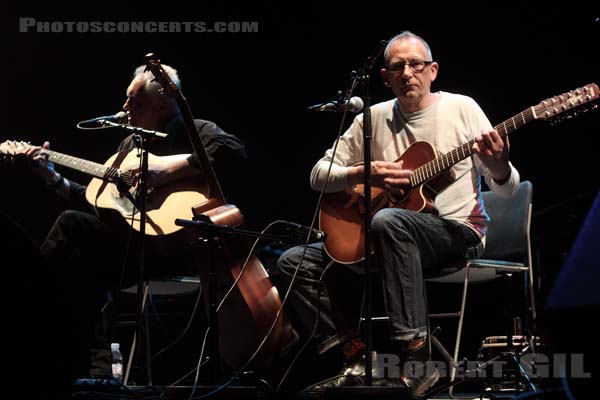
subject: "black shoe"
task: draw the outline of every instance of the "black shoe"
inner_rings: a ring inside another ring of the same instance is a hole
[[[325,380],[312,385],[302,391],[301,394],[308,397],[316,397],[322,395],[329,388],[355,386],[365,386],[365,358],[363,355],[357,362],[343,367],[339,374]],[[372,386],[393,386],[404,385],[402,381],[388,379],[381,375],[382,369],[372,368]]]
[[[430,362],[426,362],[424,363],[417,363],[416,366],[408,371],[405,370],[401,378],[402,382],[411,389],[413,395],[416,399],[421,396],[439,380],[440,376],[439,370]]]
[[[365,356],[361,356],[355,363],[346,366],[342,369],[341,373],[342,379],[352,382],[349,386],[364,385],[366,372],[365,363],[366,363]],[[389,383],[385,377],[381,375],[381,370],[376,368],[372,364],[372,378],[374,386],[384,386]]]

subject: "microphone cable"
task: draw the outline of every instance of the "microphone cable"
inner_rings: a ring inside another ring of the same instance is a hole
[[[283,384],[299,357],[313,338],[317,331],[320,311],[319,304],[319,297],[323,284],[322,280],[327,272],[334,262],[331,260],[324,270],[319,280],[319,286],[317,290],[315,320],[315,325],[311,333],[290,364],[279,383],[276,389],[276,394],[280,390]],[[332,155],[326,175],[324,184],[320,192],[316,207],[311,224],[310,228],[313,229],[320,209],[321,202],[330,179],[330,175],[335,158],[339,141],[344,131],[345,122],[348,114],[348,108],[346,108],[343,113],[337,136],[332,149]],[[304,251],[294,273],[285,296],[286,301],[301,265],[304,260],[308,243],[306,243]],[[353,79],[348,96],[350,98],[356,87],[357,80]]]

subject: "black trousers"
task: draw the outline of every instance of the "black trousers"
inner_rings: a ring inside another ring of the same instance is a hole
[[[139,278],[139,250],[138,233],[129,228],[122,219],[120,225],[115,223],[105,224],[95,215],[79,211],[67,210],[60,214],[41,246],[41,251],[53,269],[57,284],[57,294],[66,306],[66,312],[69,317],[69,323],[61,329],[69,329],[75,339],[72,344],[72,359],[76,378],[89,375],[90,348],[110,348],[99,328],[102,307],[106,304],[109,293],[118,293],[118,289],[134,285]],[[167,275],[187,274],[196,267],[192,263],[191,249],[182,245],[177,253],[159,255],[152,252],[152,248],[146,248],[145,267],[145,278],[151,278]]]
[[[99,319],[101,307],[106,302],[108,290],[118,287],[121,275],[123,255],[125,250],[125,243],[121,243],[96,216],[81,211],[67,210],[58,217],[41,246],[41,250],[54,272],[57,284],[57,295],[66,308],[67,322],[66,326],[55,328],[69,331],[69,336],[75,339],[67,345],[70,350],[72,369],[70,373],[74,378],[87,376],[89,371],[89,347],[98,348],[106,346],[96,334],[96,324]]]

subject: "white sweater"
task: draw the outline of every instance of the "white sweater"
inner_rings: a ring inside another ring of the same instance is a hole
[[[437,92],[438,99],[425,109],[412,113],[404,113],[400,111],[396,99],[376,104],[371,107],[372,123],[372,134],[371,152],[373,161],[396,161],[410,145],[417,141],[425,141],[430,143],[439,155],[447,153],[471,140],[485,128],[491,128],[491,124],[477,103],[471,97],[444,92]],[[472,228],[484,242],[489,218],[485,211],[481,197],[480,176],[484,177],[492,191],[502,197],[510,197],[516,192],[520,180],[518,171],[511,165],[511,174],[509,180],[502,185],[498,185],[492,178],[490,171],[480,160],[476,154],[455,164],[450,170],[455,181],[436,196],[435,203],[441,217],[458,221]],[[356,116],[351,126],[340,138],[326,191],[328,193],[340,191],[349,187],[347,176],[349,167],[363,161],[363,138],[362,127],[363,115]],[[325,183],[327,172],[333,155],[332,146],[316,164],[311,173],[311,186],[316,190],[321,190]]]

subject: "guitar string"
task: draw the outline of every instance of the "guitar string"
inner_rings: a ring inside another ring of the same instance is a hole
[[[413,188],[432,178],[444,170],[468,157],[472,154],[471,149],[476,140],[473,139],[445,154],[430,161],[415,169],[411,178],[411,185]],[[524,125],[534,119],[532,108],[528,108],[522,112],[508,119],[495,127],[501,137],[506,136]],[[514,128],[510,129],[506,127],[506,121],[513,121]],[[523,122],[518,124],[514,120],[520,116],[523,118]],[[453,160],[456,156],[456,161]]]

